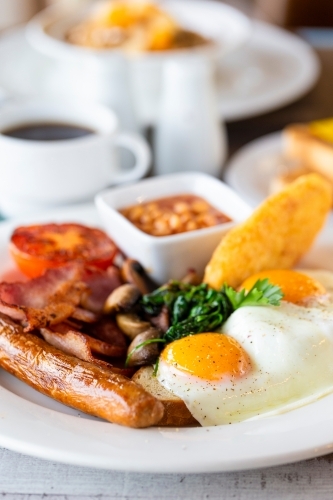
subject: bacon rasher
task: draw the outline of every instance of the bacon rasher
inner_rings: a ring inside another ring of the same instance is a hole
[[[82,281],[89,287],[89,293],[83,295],[81,301],[83,307],[95,313],[101,313],[104,305],[107,298],[113,290],[120,286],[123,282],[121,278],[119,269],[114,266],[111,266],[105,271],[89,267],[84,270],[81,277]]]
[[[65,266],[47,271],[43,276],[21,283],[0,283],[0,312],[6,314],[15,320],[20,321],[25,331],[30,331],[37,328],[58,323],[64,320],[72,315],[79,304],[83,293],[87,293],[88,287],[80,279],[82,272],[82,266],[72,263]]]
[[[66,353],[74,356],[84,361],[87,361],[100,366],[108,367],[113,371],[115,371],[113,365],[105,361],[98,358],[99,355],[112,358],[121,357],[126,354],[126,346],[122,347],[112,344],[107,343],[76,330],[63,323],[61,323],[52,327],[40,329],[40,333],[47,342],[57,348]]]
[[[59,323],[70,317],[89,323],[97,321],[96,313],[101,313],[106,297],[122,283],[117,268],[110,267],[108,271],[103,271],[96,268],[85,268],[82,264],[71,263],[64,266],[48,270],[40,277],[32,279],[26,282],[7,283],[7,282],[0,283],[0,312],[9,315],[13,320],[20,321],[25,331],[30,331],[36,328],[40,328]]]

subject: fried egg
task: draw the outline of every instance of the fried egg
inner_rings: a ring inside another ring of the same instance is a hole
[[[271,282],[280,286],[284,294],[284,299],[279,306],[250,306],[237,309],[222,326],[219,332],[209,332],[190,336],[168,344],[161,354],[157,376],[159,381],[164,387],[183,400],[195,419],[203,426],[227,424],[287,411],[311,402],[333,391],[333,273],[322,271],[276,271],[263,272],[246,280],[242,286],[249,290],[258,278],[268,278]]]

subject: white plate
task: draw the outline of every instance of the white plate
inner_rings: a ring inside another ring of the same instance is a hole
[[[53,401],[35,391],[0,369],[0,445],[15,451],[55,461],[99,468],[140,472],[187,473],[228,471],[276,465],[308,458],[332,452],[333,448],[333,394],[309,405],[282,415],[225,426],[205,428],[182,428],[178,429],[156,428],[137,430],[125,428],[88,417]],[[94,225],[100,224],[95,208],[89,205],[62,209],[42,217],[34,218],[34,221],[76,221]],[[319,245],[312,251],[313,263],[333,269],[333,263],[329,256],[333,249],[333,231],[328,228],[323,234]],[[11,266],[7,250],[8,238],[15,225],[28,222],[27,220],[0,223],[0,274]],[[326,259],[320,253],[323,248],[329,250]]]
[[[220,65],[218,77],[218,104],[221,115],[226,121],[238,120],[270,111],[290,103],[303,95],[315,84],[319,74],[319,65],[317,57],[311,47],[299,38],[279,28],[259,22],[254,23],[253,35],[247,46],[223,60]],[[23,29],[11,31],[0,39],[0,86],[12,96],[67,96],[74,82],[82,82],[81,68],[71,63],[60,63],[33,50],[26,41]],[[144,124],[154,124],[156,119],[158,96],[152,93],[150,100],[142,99],[142,89],[134,88],[140,121]],[[84,94],[84,85],[75,85],[75,95]]]
[[[249,143],[240,149],[230,160],[225,167],[224,174],[224,178],[229,185],[234,188],[243,199],[252,206],[256,206],[262,202],[270,193],[270,188],[271,182],[276,174],[279,163],[282,157],[282,132],[277,132],[259,138]]]
[[[228,121],[238,120],[262,114],[277,109],[294,101],[310,90],[316,82],[320,72],[320,65],[317,56],[311,47],[299,37],[272,25],[257,21],[253,26],[253,35],[247,46],[239,50],[236,54],[232,54],[221,62],[219,73],[219,107],[221,115]]]
[[[240,149],[231,159],[225,167],[224,174],[224,178],[229,185],[246,201],[252,206],[256,206],[262,202],[269,194],[269,189],[270,183],[276,172],[276,163],[273,159],[280,157],[282,153],[282,134],[279,132],[264,136],[249,143]]]

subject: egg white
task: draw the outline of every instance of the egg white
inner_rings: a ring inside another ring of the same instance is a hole
[[[280,413],[309,403],[333,391],[333,273],[326,271],[308,271],[301,271],[322,283],[330,294],[325,300],[313,300],[310,307],[299,306],[283,301],[279,307],[244,307],[235,311],[221,328],[221,332],[235,339],[243,348],[250,357],[252,368],[247,375],[237,379],[228,378],[218,382],[203,380],[180,370],[161,359],[157,376],[161,384],[167,389],[182,399],[194,417],[203,426],[227,424],[270,414]]]

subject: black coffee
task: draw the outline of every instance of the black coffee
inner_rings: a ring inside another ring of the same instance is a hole
[[[35,141],[54,141],[75,139],[87,136],[93,134],[94,130],[79,126],[62,123],[33,123],[14,127],[1,132],[3,135],[19,139]]]

